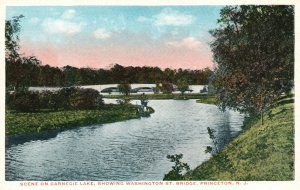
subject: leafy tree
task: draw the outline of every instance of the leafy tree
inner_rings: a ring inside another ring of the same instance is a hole
[[[25,90],[23,91],[21,91],[15,92],[14,108],[18,111],[27,112],[34,112],[39,110],[40,109],[39,102],[39,96],[38,92],[32,92]]]
[[[220,107],[224,109],[228,107],[250,114],[260,113],[261,117],[261,122],[263,125],[263,114],[278,97],[283,93],[289,92],[293,86],[294,70],[294,6],[252,6],[227,6],[221,10],[218,22],[221,26],[210,32],[215,39],[211,45],[215,60],[218,65],[214,77],[214,82],[220,102]]]
[[[70,103],[73,109],[93,109],[98,108],[103,105],[103,102],[102,97],[97,90],[91,89],[89,88],[85,89],[77,88],[70,96]]]
[[[19,15],[19,16],[14,17],[10,20],[6,20],[5,23],[5,55],[6,59],[12,62],[16,59],[20,58],[19,57],[19,55],[18,51],[20,47],[19,44],[19,33],[21,29],[20,20],[24,17],[23,15]]]
[[[6,88],[13,88],[15,92],[20,91],[18,90],[23,90],[29,86],[38,84],[39,69],[38,64],[39,66],[40,62],[37,58],[33,56],[27,57],[22,56],[19,52],[20,47],[19,44],[19,34],[21,29],[20,20],[25,16],[21,15],[12,18],[11,20],[5,20],[5,52],[6,74]]]
[[[118,90],[119,88],[120,93],[125,94],[123,95],[128,96],[130,93],[131,89],[131,85],[127,83],[122,83],[118,85]]]
[[[160,90],[165,94],[171,94],[174,89],[173,84],[169,82],[163,82],[161,84],[163,85],[160,86]]]
[[[39,76],[39,85],[44,86],[63,86],[64,80],[64,74],[62,70],[62,69],[56,67],[52,67],[48,65],[40,65],[39,68],[40,71]]]
[[[177,81],[177,87],[179,91],[180,91],[183,96],[185,94],[183,93],[189,89],[189,87],[188,80],[184,78],[180,79]]]

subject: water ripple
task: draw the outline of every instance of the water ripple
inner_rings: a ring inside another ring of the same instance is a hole
[[[237,134],[241,129],[243,119],[242,115],[232,111],[222,112],[212,105],[198,104],[193,100],[184,101],[168,100],[150,100],[149,105],[155,109],[155,113],[149,118],[135,119],[127,121],[101,125],[96,125],[64,131],[53,138],[42,140],[27,142],[23,144],[14,145],[6,149],[6,180],[13,180],[107,180],[129,181],[134,180],[162,180],[163,175],[171,169],[172,164],[166,158],[166,154],[177,154],[182,153],[184,156],[184,160],[194,168],[210,156],[204,153],[205,147],[212,143],[207,134],[207,126],[216,130],[217,139],[222,143],[227,143],[228,139]]]

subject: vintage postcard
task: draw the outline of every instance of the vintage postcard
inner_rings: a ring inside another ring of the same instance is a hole
[[[246,2],[222,1],[209,2],[201,1],[121,1],[1,1],[1,51],[2,55],[1,76],[1,136],[1,189],[113,189],[147,188],[160,189],[190,188],[195,189],[266,189],[295,189],[299,182],[298,146],[297,71],[297,36],[299,29],[296,21],[299,9],[295,1],[270,2],[256,1]]]

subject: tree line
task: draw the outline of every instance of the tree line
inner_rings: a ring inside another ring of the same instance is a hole
[[[21,19],[25,16],[21,15],[20,16],[14,17],[10,20],[6,20],[5,27],[5,43],[6,47],[5,51],[6,55],[5,57],[6,65],[6,88],[13,90],[23,89],[32,86],[49,86],[66,87],[76,85],[94,85],[98,84],[125,83],[156,83],[165,82],[176,83],[179,79],[183,78],[189,82],[189,84],[207,84],[209,79],[213,72],[211,69],[207,68],[199,70],[179,69],[173,69],[167,68],[163,70],[158,67],[151,67],[147,66],[139,67],[132,67],[134,66],[125,67],[119,64],[115,64],[109,69],[82,68],[78,68],[67,65],[61,68],[44,65],[42,63],[37,57],[33,56],[27,57],[19,53],[20,48],[19,43],[19,35],[21,27],[20,25]]]
[[[6,87],[11,88],[24,86],[22,87],[35,86],[59,86],[88,85],[123,83],[158,83],[165,82],[176,83],[179,79],[183,78],[189,82],[189,84],[207,84],[211,75],[214,72],[208,68],[201,70],[168,69],[163,70],[158,67],[146,67],[148,66],[140,67],[124,67],[116,63],[111,69],[76,68],[68,65],[61,68],[56,67],[52,67],[48,65],[42,65],[39,60],[35,60],[32,57],[31,60],[21,61],[13,64],[11,63],[7,63],[6,72],[7,80]]]

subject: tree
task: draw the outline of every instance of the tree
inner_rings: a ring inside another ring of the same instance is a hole
[[[293,86],[294,68],[294,6],[256,6],[227,6],[221,10],[218,22],[221,26],[210,32],[215,39],[211,45],[215,61],[218,65],[214,75],[214,82],[221,108],[232,108],[242,112],[251,114],[260,113],[262,125],[263,123],[263,114],[281,94],[289,92]]]
[[[183,93],[189,89],[189,85],[187,79],[183,78],[181,80],[180,78],[177,82],[177,87],[179,91],[180,91],[183,96],[185,94]]]
[[[93,109],[101,107],[103,105],[103,101],[102,97],[97,90],[96,90],[89,88],[85,89],[77,88],[70,96],[70,102],[71,106],[75,109]]]
[[[21,27],[20,24],[20,19],[24,17],[25,16],[21,15],[16,17],[15,18],[14,16],[12,20],[6,20],[5,23],[5,52],[6,72],[6,87],[11,87],[16,88],[17,85],[18,87],[18,82],[19,80],[12,82],[8,79],[12,79],[20,73],[19,70],[21,70],[20,66],[22,61],[18,52],[19,48],[20,48],[19,43],[19,35]],[[16,72],[17,71],[16,75],[14,72]]]
[[[172,83],[168,82],[164,81],[166,82],[162,82],[160,88],[161,91],[165,94],[171,94],[174,89],[174,87]]]
[[[127,83],[122,83],[118,85],[118,90],[119,88],[120,93],[125,94],[123,95],[128,96],[130,93],[131,89],[131,85]]]
[[[6,20],[5,23],[5,55],[6,59],[10,61],[14,61],[15,59],[19,58],[19,54],[18,51],[20,47],[19,44],[19,34],[21,27],[20,23],[20,19],[24,17],[23,15],[18,15],[20,16],[13,17],[12,20]]]
[[[20,20],[25,16],[21,15],[12,18],[11,20],[5,20],[5,52],[6,74],[6,88],[13,88],[15,92],[20,90],[24,90],[26,88],[31,85],[38,85],[39,67],[40,62],[35,56],[23,57],[19,52],[20,47],[19,44],[19,34],[21,29]]]

